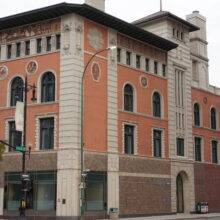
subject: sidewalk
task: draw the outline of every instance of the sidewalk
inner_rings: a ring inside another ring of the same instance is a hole
[[[218,219],[220,220],[220,213],[210,213],[206,214],[179,214],[169,215],[157,216],[143,217],[127,218],[121,218],[119,219],[126,220],[174,220],[183,219],[181,220],[190,219],[210,219],[208,218],[212,219],[213,218]]]

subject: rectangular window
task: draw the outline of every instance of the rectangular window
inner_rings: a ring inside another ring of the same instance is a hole
[[[177,149],[177,155],[180,156],[184,156],[184,139],[182,138],[178,138],[176,139]]]
[[[162,155],[162,148],[161,150],[162,146],[161,132],[162,133],[160,130],[154,130],[153,133],[153,137],[154,153],[154,157],[161,157]]]
[[[154,64],[154,74],[158,74],[158,62],[155,61]]]
[[[149,59],[147,57],[145,60],[145,71],[149,71]]]
[[[126,54],[126,63],[127,65],[131,65],[131,52],[127,51]]]
[[[40,38],[38,38],[36,42],[37,43],[36,47],[37,45],[37,53],[41,53],[42,49],[42,39]]]
[[[44,150],[45,149],[53,149],[54,147],[54,118],[42,118],[44,119],[40,119],[40,149]]]
[[[201,138],[197,137],[195,137],[195,161],[201,161]]]
[[[12,48],[12,45],[10,44],[8,45],[7,46],[7,59],[11,59],[11,56],[12,52],[11,54],[12,50],[11,52]]]
[[[218,162],[218,151],[217,147],[218,143],[217,141],[212,141],[212,163],[213,163],[217,164]]]
[[[22,132],[18,131],[16,131],[15,124],[15,122],[14,121],[10,121],[9,124],[9,143],[10,145],[15,147],[18,146],[22,146]],[[11,149],[9,146],[9,151],[14,151],[14,149]]]
[[[46,49],[47,51],[51,51],[51,36],[47,36],[49,37],[46,37]]]
[[[140,69],[141,65],[141,56],[137,55],[136,56],[136,68]]]
[[[99,211],[104,210],[106,209],[107,195],[107,177],[106,172],[99,172],[89,171],[86,178],[86,210],[91,211]]]
[[[19,42],[20,43],[16,43],[16,57],[20,57],[21,47],[21,43]]]
[[[119,48],[117,48],[117,62],[121,62],[121,49]]]
[[[124,128],[124,150],[125,154],[134,154],[134,126],[129,125],[125,125]]]
[[[163,77],[166,77],[166,65],[164,63],[162,66],[162,71]]]
[[[56,36],[56,49],[59,50],[60,49],[61,41],[61,36],[62,35],[58,34]]]
[[[29,41],[25,41],[25,55],[30,55],[30,41],[28,40]]]

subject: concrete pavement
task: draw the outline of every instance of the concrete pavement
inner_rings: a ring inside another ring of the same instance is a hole
[[[209,213],[207,214],[178,214],[172,215],[154,216],[145,217],[127,218],[121,218],[119,219],[126,220],[178,220],[180,219],[184,220],[188,219],[188,220],[192,219],[202,220],[207,219],[220,220],[220,213]]]

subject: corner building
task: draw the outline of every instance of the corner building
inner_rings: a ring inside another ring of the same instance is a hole
[[[100,219],[109,217],[109,208],[118,208],[120,216],[136,216],[153,215],[195,211],[195,205],[199,202],[208,202],[210,211],[220,211],[218,187],[220,181],[217,177],[220,171],[219,164],[219,101],[220,89],[210,86],[208,80],[208,66],[206,28],[206,19],[196,11],[191,14],[184,20],[168,12],[161,11],[136,21],[130,24],[105,13],[105,1],[86,0],[85,5],[63,3],[0,19],[0,88],[0,140],[7,140],[13,147],[22,145],[23,134],[15,130],[15,103],[24,99],[23,88],[26,76],[29,87],[36,84],[36,95],[37,101],[33,102],[31,89],[27,93],[27,122],[26,143],[31,149],[30,159],[26,157],[26,169],[32,179],[32,188],[27,194],[27,207],[26,214],[30,216],[77,219],[80,215],[81,159],[81,113],[83,108],[84,167],[86,174],[85,203],[85,219]],[[22,156],[20,152],[7,148],[0,163],[0,217],[18,216],[20,201]],[[83,72],[85,71],[83,95],[81,91]],[[116,50],[103,50],[116,45]],[[84,106],[80,105],[84,97]]]

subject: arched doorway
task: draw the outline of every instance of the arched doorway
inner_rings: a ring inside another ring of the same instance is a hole
[[[177,175],[176,182],[176,191],[177,207],[177,212],[179,213],[183,213],[184,211],[184,195],[183,180],[180,173]]]

